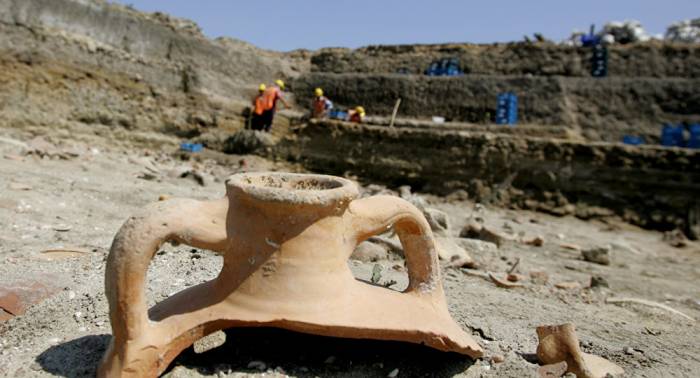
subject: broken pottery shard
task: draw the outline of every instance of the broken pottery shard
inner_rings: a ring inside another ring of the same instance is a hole
[[[553,364],[544,365],[538,368],[538,374],[540,378],[559,378],[563,376],[567,371],[568,366],[565,361],[561,361],[561,362]]]
[[[179,199],[157,202],[126,222],[115,237],[107,262],[105,279],[113,336],[98,371],[100,377],[131,375],[152,378],[163,372],[179,353],[201,337],[221,329],[239,326],[267,326],[320,335],[361,339],[395,340],[423,344],[439,350],[455,352],[479,359],[484,351],[450,316],[442,286],[436,243],[428,223],[419,209],[402,199],[392,196],[378,196],[359,199],[356,185],[348,180],[331,176],[276,173],[249,173],[231,176],[227,181],[227,194],[223,199],[207,202]],[[165,240],[172,240],[199,248],[212,250],[224,255],[224,266],[217,278],[172,295],[149,310],[146,305],[145,283],[149,262]],[[356,280],[350,271],[347,262],[355,247],[372,236],[382,233],[393,226],[403,246],[409,282],[407,290],[400,292]]]
[[[0,308],[12,315],[16,316],[24,314],[30,306],[40,302],[50,296],[59,289],[49,284],[51,277],[46,277],[43,281],[33,280],[18,282],[11,285],[4,285],[0,284]]]
[[[565,282],[562,282],[554,284],[556,288],[567,290],[572,290],[581,288],[581,284],[579,282],[573,281],[569,281]]]
[[[518,283],[510,282],[506,280],[504,280],[498,277],[494,274],[490,272],[488,274],[490,279],[496,284],[496,286],[504,288],[517,288],[522,287],[525,285]]]
[[[609,374],[613,376],[620,375],[624,373],[623,369],[617,365],[601,357],[585,353],[580,348],[574,325],[569,323],[561,325],[553,326],[541,326],[536,329],[539,340],[537,351],[537,355],[541,363],[545,365],[555,364],[565,361],[567,365],[567,372],[573,373],[580,378],[602,378]]]

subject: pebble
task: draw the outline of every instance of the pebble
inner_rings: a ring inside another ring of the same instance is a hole
[[[597,247],[589,249],[581,251],[582,256],[585,261],[591,262],[603,265],[610,265],[610,255],[609,257],[610,247]]]
[[[503,355],[495,355],[491,357],[491,362],[496,363],[500,363],[504,362],[505,358]]]
[[[636,354],[636,351],[632,348],[628,346],[623,348],[623,351],[625,354],[632,355]]]
[[[560,289],[570,290],[577,289],[581,287],[581,284],[577,282],[573,281],[569,282],[562,282],[555,284],[555,288],[556,287]]]
[[[604,277],[600,276],[592,276],[590,282],[590,286],[591,288],[602,287],[608,288],[610,287],[608,282]]]
[[[247,366],[248,369],[256,369],[260,371],[262,371],[266,370],[267,366],[266,365],[263,361],[255,360],[254,361],[250,361]]]
[[[323,362],[326,364],[332,364],[336,361],[336,357],[334,356],[330,356]]]
[[[532,282],[539,285],[543,285],[547,284],[549,277],[546,271],[531,271],[529,274]]]
[[[393,378],[397,377],[399,373],[399,369],[398,368],[394,368],[386,377]]]

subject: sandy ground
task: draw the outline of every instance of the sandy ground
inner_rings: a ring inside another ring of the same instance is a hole
[[[536,325],[575,322],[584,351],[602,356],[624,367],[627,377],[697,376],[700,366],[700,343],[697,323],[665,310],[634,304],[605,304],[605,297],[634,297],[663,303],[696,319],[700,317],[700,247],[697,243],[678,250],[662,241],[662,234],[615,223],[586,222],[573,218],[558,218],[541,214],[475,206],[470,202],[423,196],[430,206],[447,212],[453,225],[449,232],[455,237],[470,217],[482,217],[490,228],[526,237],[541,236],[546,241],[541,248],[512,241],[489,254],[471,252],[483,271],[505,273],[519,259],[516,271],[526,276],[533,271],[545,271],[550,278],[546,285],[524,280],[525,288],[501,289],[490,281],[450,267],[442,271],[451,314],[464,329],[470,331],[486,350],[486,357],[476,362],[455,354],[441,353],[421,346],[398,343],[326,338],[271,329],[237,329],[208,338],[211,343],[227,341],[222,346],[202,353],[186,350],[166,373],[173,377],[222,376],[373,377],[398,376],[523,377],[536,375]],[[0,323],[0,376],[16,377],[51,376],[73,377],[92,376],[110,337],[107,305],[103,285],[105,260],[114,234],[129,215],[163,195],[207,199],[223,196],[225,177],[242,170],[287,170],[296,168],[251,157],[227,157],[201,162],[174,159],[168,151],[148,154],[140,149],[108,148],[94,140],[91,145],[75,144],[66,159],[21,155],[22,148],[6,141],[0,143],[0,289],[32,287],[49,297],[29,307],[25,313]],[[153,304],[182,289],[215,277],[223,261],[212,252],[165,244],[157,254],[148,273],[149,302]],[[563,242],[587,248],[612,244],[612,265],[606,266],[583,261],[578,252],[560,247]],[[368,280],[375,263],[349,262],[357,277]],[[377,261],[388,272],[383,279],[405,280],[405,274],[387,269],[397,261]],[[604,277],[610,288],[588,288],[592,276]],[[27,143],[29,135],[0,131],[0,136]],[[581,289],[556,289],[554,284],[569,281],[581,283]],[[193,169],[203,176],[204,185],[182,174]],[[492,363],[491,356],[504,356],[504,363]]]

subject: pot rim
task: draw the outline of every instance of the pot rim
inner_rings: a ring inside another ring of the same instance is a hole
[[[354,182],[337,176],[314,174],[305,174],[281,172],[248,172],[231,175],[226,181],[227,189],[239,191],[256,200],[267,202],[273,202],[303,205],[316,205],[327,206],[344,201],[348,202],[358,197],[359,193],[357,186]]]

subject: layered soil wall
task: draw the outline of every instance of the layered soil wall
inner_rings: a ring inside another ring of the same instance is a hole
[[[303,53],[285,54],[261,50],[243,42],[230,39],[211,40],[204,37],[194,23],[161,14],[146,14],[101,0],[0,0],[0,125],[16,127],[35,125],[56,128],[69,128],[76,125],[97,125],[133,131],[140,130],[169,133],[186,138],[209,132],[228,131],[244,127],[242,112],[259,83],[297,75],[308,59]]]
[[[497,93],[514,91],[519,97],[519,122],[546,125],[562,125],[572,129],[580,129],[589,140],[618,141],[624,134],[641,134],[652,141],[658,138],[660,123],[665,122],[700,122],[700,79],[674,78],[635,78],[615,77],[600,79],[565,77],[529,77],[474,75],[455,77],[430,77],[419,75],[381,74],[349,74],[311,73],[294,80],[293,89],[300,103],[310,102],[314,87],[322,87],[339,107],[364,106],[370,114],[391,114],[397,98],[402,98],[399,114],[403,117],[419,117],[442,116],[455,121],[492,123],[495,115]]]
[[[509,75],[560,76],[590,77],[592,52],[590,48],[564,46],[551,43],[531,43],[521,42],[504,44],[459,44],[371,46],[357,49],[331,48],[319,50],[311,57],[312,71],[334,73],[358,73],[373,74],[396,73],[399,69],[414,74],[422,74],[433,61],[446,58],[459,58],[461,70],[467,74],[490,75]],[[676,77],[695,78],[700,77],[700,47],[696,44],[665,43],[654,42],[625,45],[609,46],[609,75],[616,77]]]
[[[646,227],[664,229],[680,227],[690,230],[696,224],[700,209],[700,152],[681,148],[636,147],[607,143],[585,143],[541,138],[448,131],[437,132],[428,130],[361,125],[326,121],[314,122],[299,130],[297,135],[276,147],[278,156],[300,162],[311,170],[332,174],[356,175],[362,179],[394,186],[410,185],[416,190],[445,195],[465,190],[475,200],[515,207],[539,210],[561,215],[575,215],[583,218],[619,216],[625,220]]]

